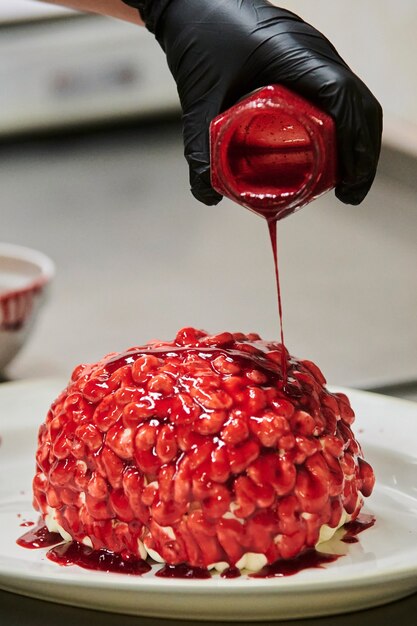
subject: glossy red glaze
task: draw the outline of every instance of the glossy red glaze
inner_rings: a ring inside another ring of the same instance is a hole
[[[95,549],[140,558],[140,540],[148,549],[156,551],[169,565],[188,564],[193,567],[207,567],[210,563],[225,561],[232,566],[247,552],[265,553],[269,562],[291,558],[315,546],[321,524],[337,525],[343,509],[356,516],[361,505],[358,493],[372,491],[373,472],[365,462],[350,427],[355,416],[345,395],[328,392],[321,371],[310,361],[301,361],[286,355],[287,380],[284,386],[282,367],[282,344],[262,341],[258,335],[222,333],[213,337],[193,328],[184,328],[172,342],[156,342],[107,356],[96,364],[77,367],[68,386],[53,404],[39,432],[36,475],[33,482],[35,506],[45,515],[52,506],[58,523],[80,544],[89,536]]]

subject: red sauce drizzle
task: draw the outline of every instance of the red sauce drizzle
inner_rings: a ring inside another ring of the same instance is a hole
[[[63,540],[60,534],[49,532],[47,528],[41,521],[33,528],[18,538],[16,542],[19,546],[30,549],[38,549],[52,546],[62,542]],[[31,523],[23,523],[22,526],[29,525]]]
[[[123,559],[121,555],[103,550],[94,550],[82,544],[75,542],[69,542],[57,546],[49,550],[46,555],[48,559],[63,566],[77,565],[85,569],[132,575],[143,575],[151,570],[151,566],[144,560],[135,558]]]
[[[280,327],[280,336],[282,348],[281,364],[283,381],[284,381],[284,389],[287,382],[287,360],[284,340],[283,323],[283,314],[281,294],[278,262],[277,239],[277,224],[276,220],[268,221],[268,226],[272,249],[273,254],[275,274],[277,293],[277,298]]]
[[[34,526],[34,522],[30,521],[25,521],[20,524],[21,527],[29,527]]]
[[[156,577],[167,578],[194,579],[208,579],[212,577],[208,569],[203,567],[193,567],[186,564],[171,565],[167,564],[157,571],[155,575]]]
[[[17,331],[23,327],[29,316],[32,310],[35,296],[40,292],[46,280],[43,276],[24,288],[9,291],[0,292],[0,329],[10,331]]]

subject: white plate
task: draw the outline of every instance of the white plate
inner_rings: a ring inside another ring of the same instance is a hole
[[[120,613],[167,618],[247,621],[296,618],[348,612],[386,603],[413,593],[417,588],[417,404],[359,391],[347,390],[357,415],[355,430],[376,473],[378,483],[365,509],[376,516],[376,525],[359,535],[359,543],[346,545],[347,555],[321,569],[304,570],[293,576],[283,578],[259,579],[244,577],[233,579],[184,580],[156,578],[153,572],[140,577],[84,570],[76,566],[62,567],[45,559],[45,550],[27,550],[16,545],[15,540],[25,531],[20,526],[23,520],[36,521],[37,517],[31,506],[31,481],[33,474],[37,427],[43,420],[49,405],[65,384],[59,380],[41,380],[0,385],[0,433],[2,440],[0,452],[0,587],[6,590],[50,601]]]

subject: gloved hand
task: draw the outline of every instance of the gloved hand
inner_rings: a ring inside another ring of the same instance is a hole
[[[362,201],[371,187],[375,174],[380,151],[382,127],[382,111],[378,102],[366,86],[349,68],[329,41],[320,33],[293,13],[274,6],[265,0],[124,0],[129,4],[139,8],[147,26],[155,35],[166,54],[169,66],[176,82],[183,112],[183,126],[185,154],[190,167],[191,191],[197,199],[208,205],[217,204],[222,197],[211,188],[209,156],[209,124],[215,116],[255,89],[268,84],[279,83],[302,95],[335,118],[338,145],[339,183],[336,188],[336,196],[343,202],[356,205]]]

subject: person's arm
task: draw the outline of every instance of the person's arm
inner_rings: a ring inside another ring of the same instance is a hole
[[[134,8],[128,6],[120,0],[41,0],[50,4],[59,5],[82,12],[93,13],[99,14],[119,19],[141,25],[143,24],[138,11]]]

